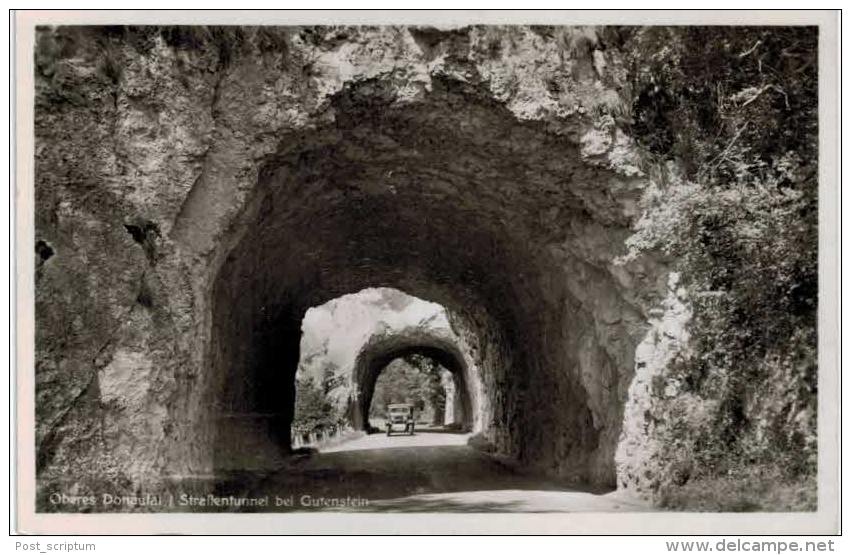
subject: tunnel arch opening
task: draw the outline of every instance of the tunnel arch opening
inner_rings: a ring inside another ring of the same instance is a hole
[[[432,339],[428,344],[423,338],[391,336],[379,342],[372,342],[362,349],[355,363],[354,373],[356,394],[350,406],[351,422],[356,429],[371,432],[379,429],[370,424],[370,412],[373,402],[377,380],[382,373],[393,361],[417,355],[430,359],[449,372],[457,391],[461,414],[457,422],[463,431],[472,431],[474,426],[474,415],[477,411],[471,394],[469,382],[480,378],[467,365],[457,346],[445,341]]]
[[[458,318],[441,305],[408,294],[398,289],[384,287],[366,289],[339,297],[308,310],[303,318],[299,365],[297,376],[299,396],[295,398],[297,416],[294,426],[295,432],[302,435],[319,420],[325,423],[333,422],[335,433],[342,427],[358,430],[370,430],[367,416],[379,375],[396,360],[400,360],[420,377],[431,377],[430,387],[447,391],[451,397],[448,413],[457,428],[471,430],[473,426],[472,388],[480,399],[482,387],[480,373],[469,344],[460,333],[465,329]],[[319,395],[324,399],[321,409],[315,402]]]
[[[310,130],[281,137],[279,151],[261,162],[257,185],[229,233],[211,290],[210,382],[205,394],[216,415],[206,432],[213,443],[214,469],[273,467],[287,454],[294,402],[294,376],[298,366],[302,320],[308,308],[368,287],[391,287],[447,307],[481,372],[480,420],[472,425],[495,450],[528,466],[577,481],[615,484],[614,454],[622,422],[623,403],[633,370],[634,347],[645,333],[645,322],[635,300],[625,295],[631,277],[607,267],[629,230],[621,206],[609,193],[596,196],[589,184],[618,182],[612,171],[584,164],[575,142],[537,122],[519,121],[506,107],[467,84],[440,77],[423,96],[396,103],[382,79],[348,85],[331,99],[334,117]]]
[[[469,392],[459,378],[458,374],[449,370],[438,361],[422,354],[417,353],[392,360],[378,374],[367,414],[369,418],[368,429],[378,431],[385,430],[389,406],[395,403],[406,403],[414,405],[417,426],[424,425],[428,430],[470,432],[472,421]],[[385,426],[375,426],[376,417],[383,421]],[[411,378],[414,373],[413,385]]]

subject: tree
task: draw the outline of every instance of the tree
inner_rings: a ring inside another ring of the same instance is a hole
[[[304,434],[331,428],[337,425],[337,416],[333,405],[327,397],[321,386],[317,385],[311,376],[296,381],[296,397],[294,417],[292,427]]]
[[[429,407],[435,410],[443,410],[442,400],[445,396],[440,381],[440,365],[431,359],[418,354],[414,354],[401,359],[394,360],[384,369],[376,381],[370,412],[371,416],[382,416],[387,405],[393,403],[412,403],[417,411],[422,411]]]
[[[413,354],[405,358],[406,362],[418,369],[426,378],[423,395],[433,409],[437,413],[443,413],[446,401],[446,393],[441,382],[441,371],[443,367],[433,359],[419,354]]]

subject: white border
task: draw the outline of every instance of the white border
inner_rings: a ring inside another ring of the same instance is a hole
[[[486,11],[332,11],[328,12],[222,11],[28,11],[15,13],[16,157],[15,209],[16,221],[16,339],[17,529],[29,533],[76,534],[142,534],[165,533],[213,534],[285,534],[304,533],[349,534],[406,533],[481,534],[529,533],[558,534],[832,534],[839,529],[839,269],[838,46],[838,14],[827,11]],[[375,514],[317,513],[240,515],[236,514],[38,514],[34,512],[35,468],[34,438],[33,313],[34,286],[33,171],[33,29],[36,24],[72,24],[366,24],[428,24],[442,27],[477,23],[500,24],[618,24],[693,25],[697,24],[772,25],[806,24],[820,26],[819,79],[820,92],[819,387],[819,511],[815,513],[749,513],[745,514],[669,513],[481,514]]]

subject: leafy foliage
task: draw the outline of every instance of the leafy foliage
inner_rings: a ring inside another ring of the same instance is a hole
[[[413,354],[402,359],[398,359],[386,367],[376,382],[370,412],[372,416],[383,416],[387,405],[393,403],[412,403],[418,413],[424,410],[428,407],[435,411],[442,412],[445,401],[445,393],[440,380],[440,365],[431,359],[418,354]]]
[[[692,467],[708,474],[732,473],[754,464],[774,464],[788,476],[815,473],[816,455],[817,327],[817,192],[818,134],[817,29],[801,27],[744,28],[740,27],[657,27],[620,30],[624,48],[632,66],[634,92],[631,133],[646,151],[649,174],[660,177],[644,199],[645,212],[629,242],[628,259],[649,251],[662,252],[681,273],[694,309],[691,326],[694,354],[671,369],[671,378],[704,409],[712,408],[704,425],[669,432],[673,459],[688,451]],[[672,403],[666,416],[676,420],[682,407]]]
[[[803,174],[816,172],[818,91],[817,70],[817,29],[809,27],[720,27],[651,27],[628,30],[624,46],[632,66],[633,84],[633,136],[659,161],[676,159],[683,167],[688,178],[699,178],[703,184],[761,180],[784,170],[777,166],[780,157],[795,152]],[[793,181],[780,186],[795,185]]]
[[[331,429],[339,424],[339,419],[333,404],[320,384],[316,384],[312,377],[308,377],[296,381],[296,398],[295,409],[292,427],[302,433]]]
[[[675,488],[666,488],[660,496],[659,506],[666,509],[699,512],[785,512],[812,511],[817,509],[817,491],[816,476],[809,475],[793,481],[773,468],[767,468],[760,466],[752,466],[743,470],[741,475],[700,478]]]

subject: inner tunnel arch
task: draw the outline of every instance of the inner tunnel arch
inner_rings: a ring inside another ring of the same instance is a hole
[[[465,357],[457,345],[444,338],[426,335],[393,334],[367,343],[359,352],[353,368],[353,377],[355,394],[349,406],[349,416],[351,424],[356,430],[369,430],[369,413],[377,380],[382,371],[394,360],[416,354],[422,355],[435,361],[451,373],[455,384],[460,394],[462,416],[460,421],[463,431],[479,431],[475,426],[481,426],[480,407],[478,392],[481,391],[480,377],[475,366],[466,362]]]

